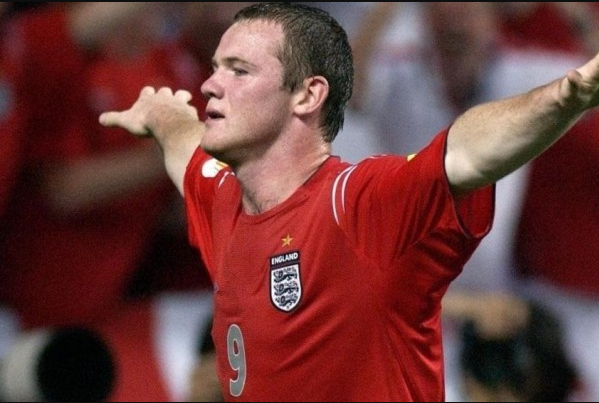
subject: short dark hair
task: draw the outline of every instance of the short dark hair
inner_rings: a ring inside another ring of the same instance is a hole
[[[279,57],[284,69],[283,88],[293,91],[303,84],[304,79],[314,76],[322,76],[328,81],[330,89],[328,97],[325,101],[321,126],[325,131],[324,136],[326,141],[332,142],[343,126],[345,109],[353,92],[353,56],[346,32],[333,17],[323,10],[302,4],[277,2],[275,3],[259,3],[243,9],[235,17],[234,22],[246,20],[265,20],[279,23],[282,27],[285,39]]]

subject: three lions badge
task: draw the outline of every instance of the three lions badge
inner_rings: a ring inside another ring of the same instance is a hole
[[[272,257],[270,263],[270,291],[271,301],[276,308],[284,312],[289,312],[299,305],[302,295],[302,289],[300,267],[300,255],[299,251],[295,251]]]

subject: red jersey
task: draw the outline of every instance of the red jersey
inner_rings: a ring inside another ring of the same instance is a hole
[[[185,181],[185,191],[191,242],[201,250],[214,284],[215,304],[213,335],[218,356],[218,372],[227,401],[438,401],[444,399],[444,381],[440,318],[442,296],[491,225],[493,212],[493,187],[478,191],[458,205],[450,193],[443,166],[445,132],[413,159],[389,156],[368,159],[353,167],[331,156],[313,177],[282,204],[263,214],[251,216],[242,211],[240,186],[230,169],[223,169],[214,177],[213,162],[199,150],[189,165]]]

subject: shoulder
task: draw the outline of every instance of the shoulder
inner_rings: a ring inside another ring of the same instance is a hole
[[[344,192],[349,187],[356,189],[377,184],[391,173],[396,172],[403,167],[412,159],[412,156],[385,155],[381,154],[372,156],[364,159],[356,164],[345,164],[340,166],[334,176],[333,189],[333,193]]]

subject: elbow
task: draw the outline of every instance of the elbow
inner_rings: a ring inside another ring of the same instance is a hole
[[[495,179],[491,174],[491,170],[485,168],[482,164],[478,164],[469,156],[464,156],[454,152],[447,152],[445,159],[445,170],[448,182],[453,191],[459,194],[464,193],[468,193],[493,183]]]

